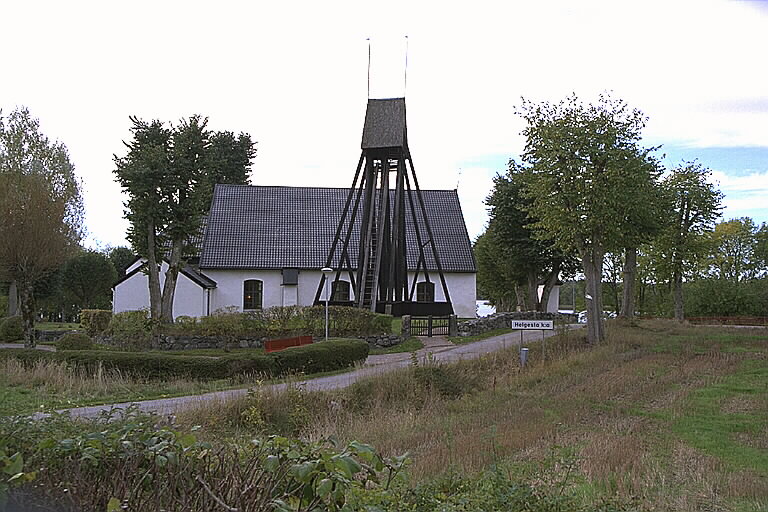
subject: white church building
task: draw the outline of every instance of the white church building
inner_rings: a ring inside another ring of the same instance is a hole
[[[314,302],[322,274],[349,189],[343,188],[231,185],[216,185],[210,211],[201,233],[194,241],[195,249],[179,276],[174,303],[174,316],[201,317],[226,308],[242,311],[289,305],[311,306]],[[456,190],[421,190],[454,312],[459,317],[476,317],[476,265]],[[144,271],[144,260],[136,260],[114,286],[113,312],[149,308],[148,278]],[[415,286],[417,300],[444,302],[442,287],[426,279],[422,271]],[[335,302],[355,301],[354,290],[343,273],[341,278],[333,283],[330,299]],[[418,247],[413,237],[407,237],[409,268],[417,268]],[[427,270],[434,273],[437,269],[433,260],[427,257]],[[409,272],[409,287],[414,285],[415,273]],[[161,272],[161,286],[168,265],[164,263]],[[338,260],[330,265],[336,269]]]

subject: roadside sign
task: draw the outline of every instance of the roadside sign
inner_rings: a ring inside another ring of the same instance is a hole
[[[511,328],[521,330],[554,330],[554,320],[511,320]]]

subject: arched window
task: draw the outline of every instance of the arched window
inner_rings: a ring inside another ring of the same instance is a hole
[[[262,309],[263,285],[261,280],[245,280],[243,287],[243,310],[255,310]]]
[[[434,283],[430,282],[418,282],[416,288],[417,302],[434,302],[435,298],[434,290],[435,291]]]
[[[346,281],[341,280],[337,281],[332,281],[332,288],[331,301],[346,302],[350,301],[350,283]]]

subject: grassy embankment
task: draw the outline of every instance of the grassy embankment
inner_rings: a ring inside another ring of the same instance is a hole
[[[586,503],[612,500],[650,510],[767,510],[768,502],[768,330],[688,327],[665,321],[643,321],[636,328],[614,323],[609,326],[607,343],[593,348],[585,344],[579,331],[547,342],[547,361],[543,361],[538,347],[532,346],[529,367],[519,369],[516,348],[455,365],[436,365],[424,360],[406,369],[360,382],[344,390],[311,394],[297,387],[278,393],[264,389],[234,402],[209,404],[180,416],[183,425],[203,425],[203,432],[214,438],[244,439],[256,434],[280,432],[317,440],[331,435],[343,441],[354,439],[373,444],[385,454],[411,453],[414,461],[409,471],[413,483],[458,481],[493,467],[506,478],[527,480],[543,486],[557,482]]]

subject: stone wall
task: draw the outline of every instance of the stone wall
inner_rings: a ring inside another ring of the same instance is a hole
[[[365,336],[358,337],[367,342],[371,348],[385,348],[400,344],[407,338],[400,335],[392,334],[381,334],[383,335]]]
[[[234,337],[188,335],[166,335],[162,334],[154,337],[152,344],[152,349],[167,350],[206,349],[211,348],[221,349],[228,348],[262,348],[267,338]]]
[[[497,329],[510,328],[511,320],[554,320],[557,322],[570,323],[572,319],[567,315],[563,315],[556,313],[534,312],[503,312],[485,317],[463,321],[458,323],[458,336],[471,336],[480,334]]]

